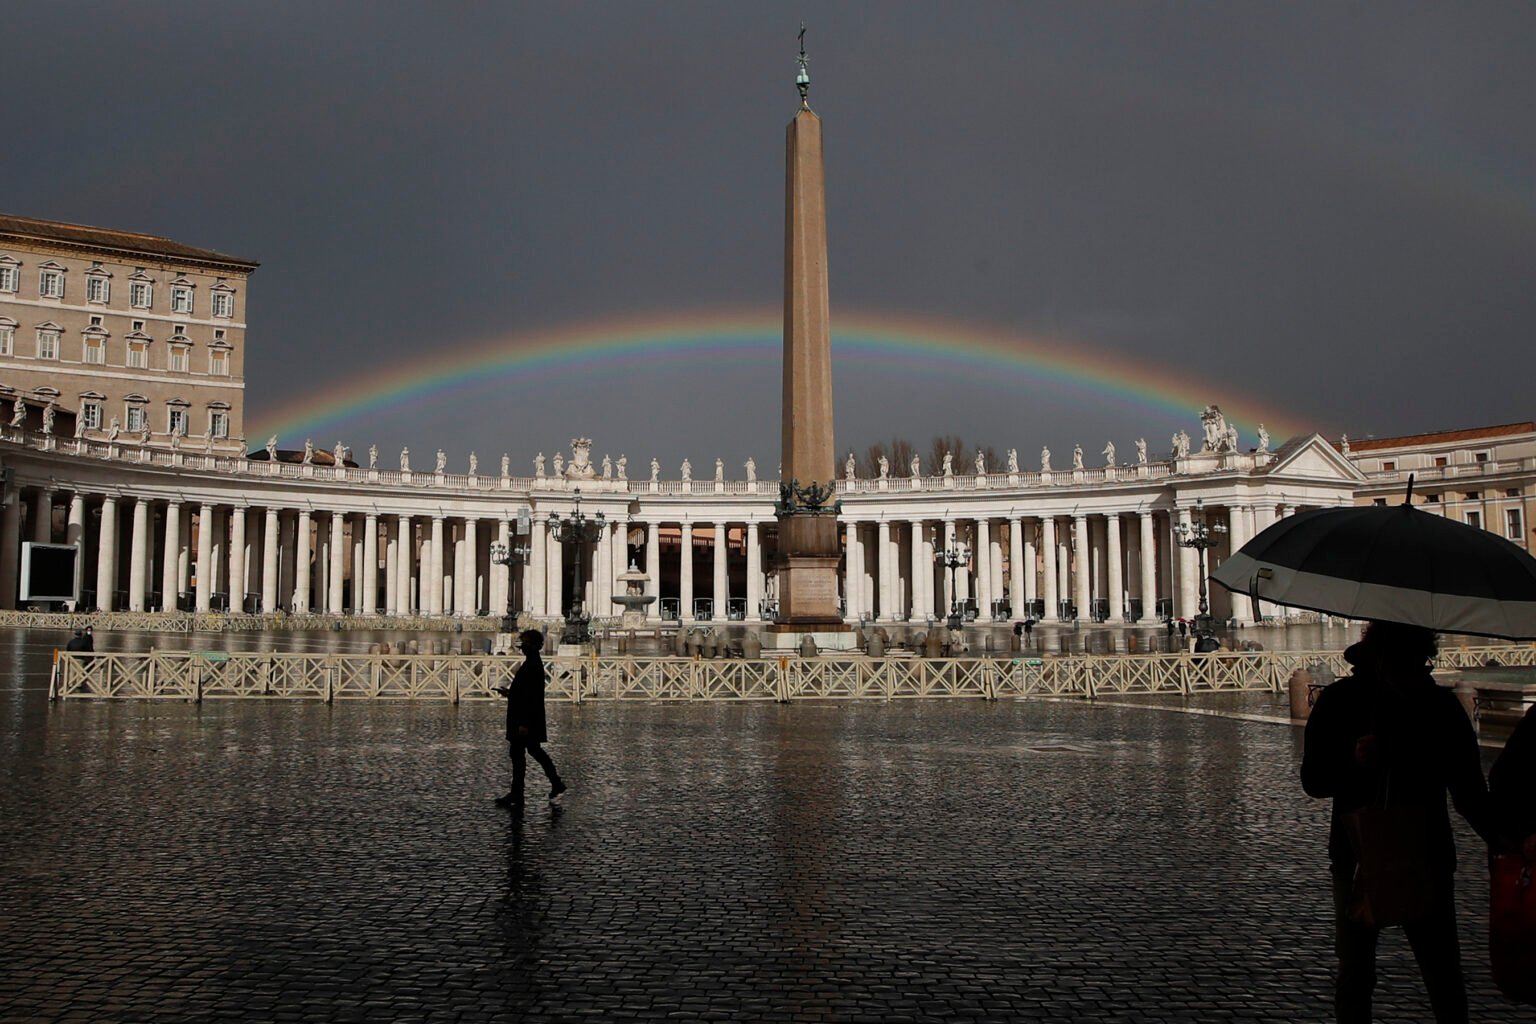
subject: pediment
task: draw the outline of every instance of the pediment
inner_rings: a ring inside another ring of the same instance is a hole
[[[153,282],[153,277],[148,274],[141,268],[136,268],[134,272],[129,276],[128,280],[142,282]]]
[[[40,270],[51,270],[67,272],[68,268],[64,265],[52,260],[48,260],[38,265]]]
[[[114,275],[104,267],[97,265],[88,269],[83,273],[87,276],[94,276],[110,278]]]
[[[1277,451],[1275,459],[1268,471],[1270,476],[1283,476],[1314,480],[1361,483],[1367,478],[1352,463],[1319,434],[1313,434],[1291,439]]]

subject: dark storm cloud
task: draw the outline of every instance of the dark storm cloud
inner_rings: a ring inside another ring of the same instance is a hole
[[[25,5],[7,12],[7,160],[0,210],[165,234],[263,261],[251,287],[248,420],[298,392],[332,389],[339,400],[356,372],[498,336],[611,316],[778,304],[782,271],[783,126],[793,112],[794,32],[807,16],[815,107],[826,121],[834,327],[839,309],[908,312],[1075,340],[1085,362],[1137,360],[1187,373],[1208,400],[1239,407],[1248,395],[1330,433],[1383,434],[1524,419],[1536,305],[1536,143],[1531,106],[1536,7],[1516,4],[881,4],[756,5],[494,4]],[[510,449],[518,465],[578,432],[639,462],[777,457],[777,379],[774,373],[702,362],[693,368],[492,382],[450,403],[405,409],[339,427],[348,444],[493,455]],[[878,366],[841,366],[837,393],[840,445],[945,432],[1029,452],[1160,438],[1195,419],[1017,381],[935,379]]]

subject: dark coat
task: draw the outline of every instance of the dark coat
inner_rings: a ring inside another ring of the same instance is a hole
[[[1333,798],[1329,851],[1334,875],[1347,878],[1354,874],[1355,860],[1343,822],[1345,815],[1379,798],[1389,785],[1391,802],[1405,801],[1425,808],[1430,824],[1429,840],[1434,869],[1448,877],[1455,867],[1454,843],[1446,807],[1446,792],[1459,812],[1486,841],[1494,836],[1476,735],[1467,713],[1453,692],[1436,684],[1428,671],[1389,688],[1361,668],[1325,688],[1318,698],[1306,724],[1301,777],[1304,790],[1311,796]],[[1375,735],[1377,762],[1372,768],[1356,763],[1356,742],[1367,735]]]
[[[542,743],[547,741],[544,699],[546,675],[540,653],[535,652],[528,655],[516,672],[509,688],[506,727],[506,736],[509,741],[521,740],[528,743]],[[527,727],[527,736],[519,736],[519,727]]]
[[[1490,796],[1500,831],[1510,839],[1519,840],[1536,833],[1536,705],[1523,717],[1490,771],[1489,778]]]

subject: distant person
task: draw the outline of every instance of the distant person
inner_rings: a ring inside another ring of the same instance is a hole
[[[65,649],[68,652],[83,652],[89,650],[83,630],[76,630],[73,634],[72,638],[67,642]]]
[[[1494,837],[1475,731],[1455,693],[1434,683],[1428,664],[1437,651],[1434,633],[1419,627],[1373,621],[1344,657],[1355,667],[1353,673],[1324,688],[1306,724],[1301,779],[1307,795],[1333,799],[1329,844],[1334,902],[1336,956],[1335,1019],[1339,1022],[1370,1022],[1380,922],[1400,923],[1415,954],[1437,1022],[1466,1022],[1468,1013],[1454,908],[1455,851],[1446,804],[1447,791],[1457,810],[1486,841]],[[1361,866],[1384,859],[1392,860],[1392,872],[1369,878]],[[1390,823],[1391,841],[1372,823]]]
[[[546,675],[540,652],[544,644],[543,634],[536,630],[525,630],[520,634],[519,645],[525,657],[509,687],[495,687],[495,691],[507,698],[506,736],[513,765],[512,789],[494,802],[518,811],[523,807],[527,756],[531,756],[541,767],[551,785],[548,802],[558,806],[567,788],[548,753],[541,746],[547,739],[544,699]]]
[[[1489,773],[1490,800],[1500,839],[1500,856],[1492,862],[1489,944],[1492,975],[1502,994],[1518,1003],[1536,1004],[1536,910],[1532,906],[1530,889],[1522,889],[1536,867],[1536,705],[1523,716]]]
[[[1188,625],[1185,619],[1181,618],[1177,620],[1177,626],[1179,637],[1182,642],[1187,640],[1188,634]]]

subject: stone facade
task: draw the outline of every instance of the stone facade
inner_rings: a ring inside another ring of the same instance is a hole
[[[33,407],[56,403],[58,432],[106,440],[116,419],[120,433],[138,436],[141,416],[152,446],[171,446],[173,426],[187,444],[227,452],[243,451],[243,414],[247,281],[257,263],[152,236],[0,214],[0,398],[8,421],[17,396]]]

